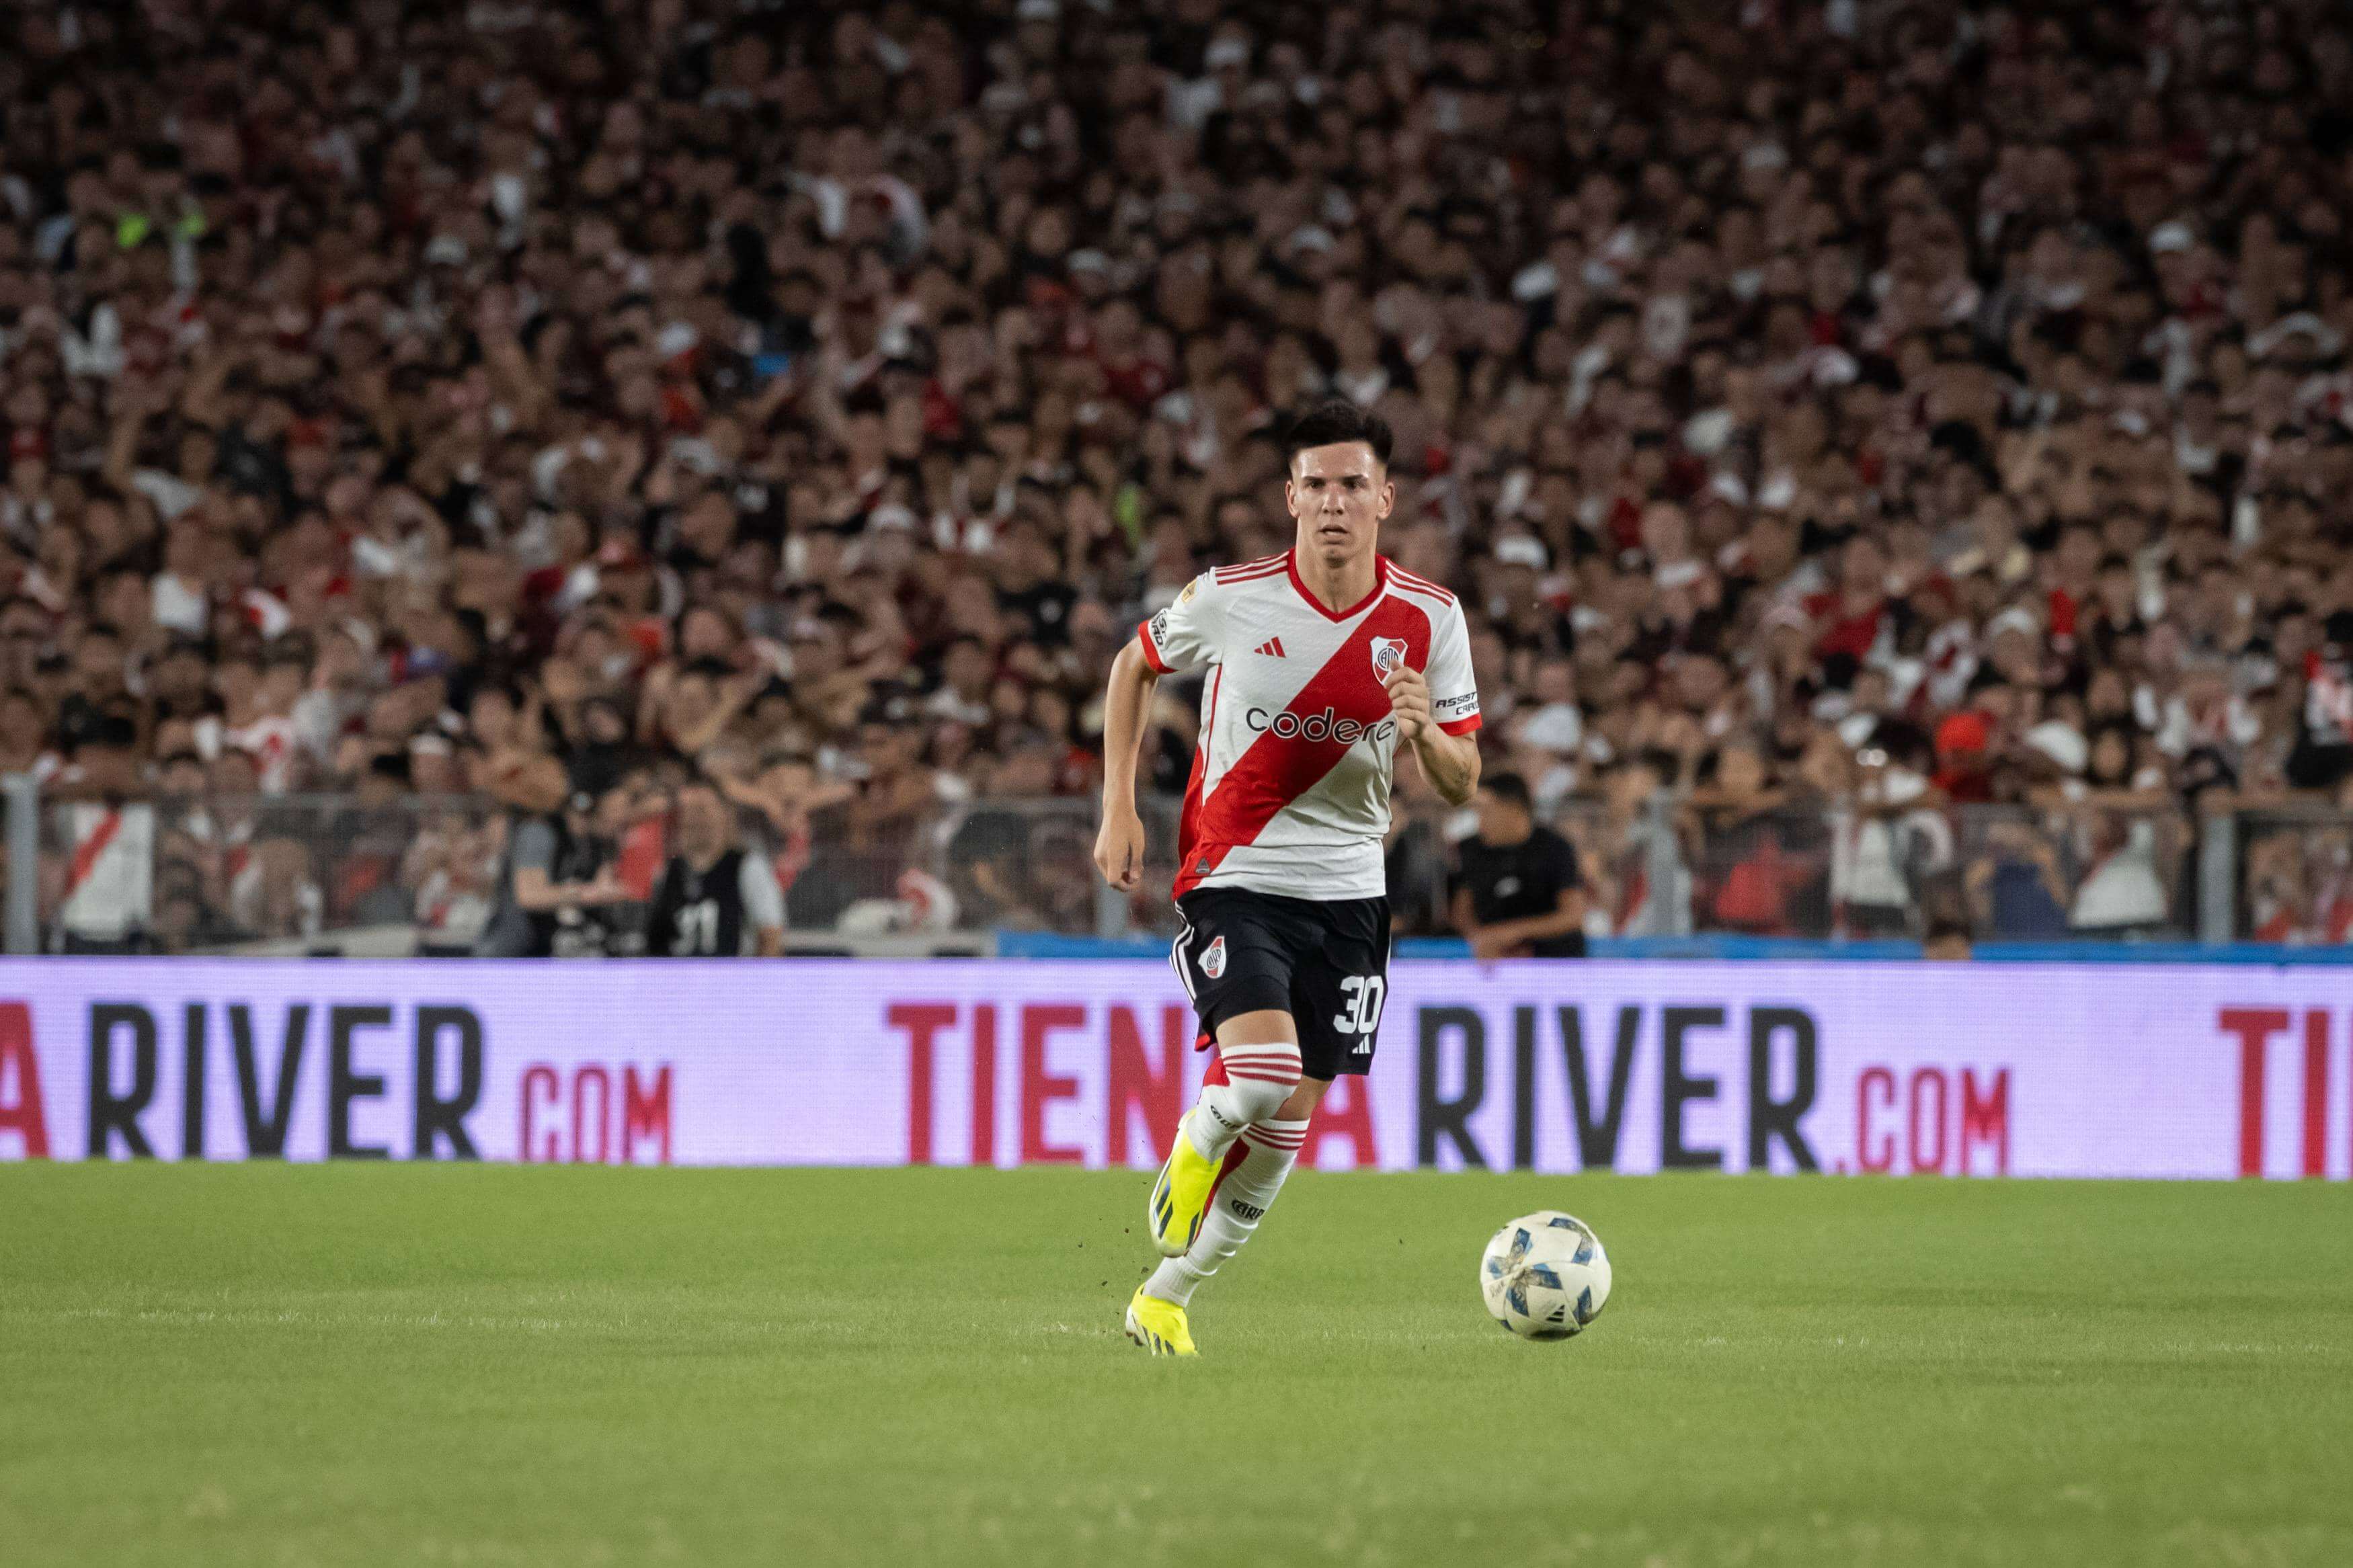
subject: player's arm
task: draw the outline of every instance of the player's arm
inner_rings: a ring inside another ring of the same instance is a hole
[[[1449,734],[1433,715],[1428,681],[1420,671],[1400,664],[1385,683],[1392,700],[1393,716],[1399,727],[1399,736],[1409,744],[1426,780],[1449,805],[1462,805],[1472,798],[1480,775],[1481,758],[1472,731]]]
[[[1142,623],[1113,660],[1107,684],[1103,736],[1103,805],[1095,857],[1098,870],[1113,887],[1130,890],[1139,884],[1145,850],[1145,832],[1134,805],[1137,757],[1157,677],[1216,661],[1224,622],[1224,602],[1212,574],[1203,574],[1187,585],[1175,601]],[[1205,732],[1198,742],[1207,746],[1210,738]]]
[[[1139,883],[1145,849],[1145,830],[1135,806],[1135,775],[1145,716],[1159,676],[1141,633],[1129,640],[1114,658],[1107,682],[1103,726],[1103,789],[1101,826],[1093,858],[1100,872],[1112,886],[1129,890]]]
[[[1430,722],[1413,739],[1414,752],[1424,776],[1440,796],[1452,805],[1468,805],[1475,793],[1481,772],[1481,757],[1475,740],[1469,735],[1451,736]]]
[[[1401,664],[1386,682],[1401,738],[1410,745],[1425,778],[1450,805],[1467,805],[1478,784],[1481,760],[1474,734],[1481,723],[1466,625],[1459,604],[1450,603],[1437,624],[1426,670]]]

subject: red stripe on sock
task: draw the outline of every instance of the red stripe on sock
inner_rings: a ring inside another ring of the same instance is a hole
[[[1224,1180],[1246,1157],[1247,1152],[1240,1138],[1227,1152],[1204,1203],[1204,1213],[1214,1205],[1217,1194]]]

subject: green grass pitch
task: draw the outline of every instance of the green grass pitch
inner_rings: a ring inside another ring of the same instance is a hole
[[[1117,1335],[1122,1306],[1147,1261],[1136,1227],[1145,1176],[1080,1173],[260,1166],[0,1167],[0,1561],[11,1564],[1067,1564],[2339,1563],[2353,1562],[2353,1187],[1303,1173],[1241,1258],[1196,1301],[1198,1362],[1151,1361]],[[1617,1292],[1592,1331],[1565,1344],[1523,1344],[1486,1320],[1474,1290],[1479,1249],[1502,1220],[1546,1205],[1587,1216],[1612,1251]]]

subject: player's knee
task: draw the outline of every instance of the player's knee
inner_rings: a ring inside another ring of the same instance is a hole
[[[1331,1083],[1331,1079],[1303,1077],[1289,1093],[1279,1112],[1279,1119],[1303,1122],[1311,1120]]]
[[[1288,1081],[1271,1077],[1231,1078],[1225,1087],[1228,1099],[1241,1121],[1252,1124],[1274,1119],[1281,1111],[1296,1086],[1295,1075]]]

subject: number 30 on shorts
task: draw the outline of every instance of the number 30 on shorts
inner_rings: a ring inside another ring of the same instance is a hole
[[[1346,976],[1340,984],[1344,1005],[1333,1019],[1332,1027],[1340,1034],[1364,1037],[1356,1048],[1356,1053],[1370,1050],[1371,1037],[1377,1030],[1385,998],[1386,979],[1378,974]]]

